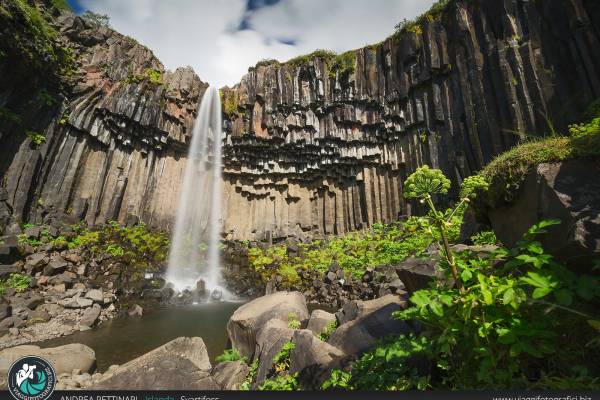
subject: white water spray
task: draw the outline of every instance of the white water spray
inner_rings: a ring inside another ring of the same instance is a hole
[[[196,288],[196,283],[201,279],[205,282],[207,293],[217,290],[227,297],[227,293],[221,284],[222,279],[220,271],[219,238],[221,227],[221,151],[222,129],[220,96],[216,89],[210,87],[204,94],[193,129],[178,207],[169,258],[166,280],[178,291]]]

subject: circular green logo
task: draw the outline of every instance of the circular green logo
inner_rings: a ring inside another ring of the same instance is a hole
[[[51,364],[46,360],[42,358],[34,356],[29,356],[18,359],[9,369],[8,378],[8,387],[11,394],[16,400],[46,400],[51,396],[56,384],[56,377],[55,372]]]

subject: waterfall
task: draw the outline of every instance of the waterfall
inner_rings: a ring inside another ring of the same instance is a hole
[[[222,129],[220,96],[216,89],[210,87],[205,93],[198,110],[198,114],[193,128],[178,206],[169,257],[166,279],[176,290],[195,289],[198,281],[203,280],[206,286],[207,293],[227,293],[221,285],[219,246],[219,237],[221,229],[221,184],[222,180],[221,161]]]

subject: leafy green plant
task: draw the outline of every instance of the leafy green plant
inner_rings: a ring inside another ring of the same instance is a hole
[[[42,145],[46,141],[46,137],[43,135],[33,131],[28,130],[24,133],[26,133],[26,135],[30,140],[34,147],[38,147]]]
[[[6,281],[5,286],[15,289],[15,291],[19,293],[24,291],[29,287],[32,278],[30,276],[18,273],[12,273]]]
[[[336,320],[332,320],[334,321],[329,322],[322,332],[319,335],[319,339],[326,342],[333,333],[337,328],[338,325]]]
[[[289,365],[291,352],[295,347],[295,344],[291,341],[284,343],[281,350],[273,357],[273,364],[275,373],[281,373],[289,369]]]
[[[296,313],[291,312],[291,313],[288,314],[288,327],[292,329],[298,329],[301,327],[301,323],[298,319],[298,317]]]
[[[329,379],[322,384],[322,389],[373,390],[405,390],[416,389],[423,390],[429,387],[429,376],[419,376],[414,361],[417,357],[423,356],[428,350],[427,338],[411,334],[406,336],[392,337],[384,340],[375,349],[364,354],[353,366],[351,372],[334,369]]]
[[[498,243],[498,240],[494,232],[495,231],[482,231],[471,237],[472,242],[476,245],[494,245]]]
[[[252,385],[256,376],[259,367],[259,363],[258,360],[254,360],[250,366],[249,372],[246,378],[242,384],[240,386],[240,390],[250,390],[252,389]]]
[[[259,387],[258,390],[269,391],[289,391],[298,390],[299,388],[298,380],[297,379],[298,373],[293,374],[283,375],[276,376],[275,378],[266,379]]]
[[[220,363],[221,362],[225,362],[241,360],[245,362],[246,358],[241,356],[237,349],[233,348],[231,349],[226,349],[221,355],[217,356],[215,360]]]
[[[589,371],[600,361],[599,341],[600,324],[594,304],[600,297],[600,283],[597,277],[575,274],[556,262],[551,255],[546,253],[537,237],[559,221],[550,220],[541,222],[531,227],[513,250],[500,249],[483,258],[468,251],[457,253],[455,259],[464,286],[462,291],[456,288],[450,279],[434,282],[429,288],[415,292],[410,299],[411,307],[394,315],[397,319],[418,321],[423,328],[418,335],[411,334],[390,339],[362,357],[353,367],[350,374],[339,372],[327,382],[327,387],[343,387],[363,389],[398,389],[413,388],[460,389],[580,387],[584,384],[595,385]],[[429,364],[427,369],[409,367]]]
[[[124,255],[124,249],[119,245],[115,244],[111,244],[106,247],[106,252],[112,256],[115,257],[120,257]]]
[[[454,260],[454,256],[449,244],[449,229],[452,225],[454,215],[461,210],[464,203],[469,201],[469,197],[464,197],[458,205],[448,213],[438,211],[433,202],[433,196],[447,193],[451,183],[439,169],[430,169],[426,164],[418,169],[408,177],[404,185],[405,190],[404,195],[407,199],[416,198],[427,205],[429,209],[429,217],[435,227],[439,230],[444,251],[444,256],[452,274],[454,281],[462,292],[463,284],[458,274],[457,267]]]

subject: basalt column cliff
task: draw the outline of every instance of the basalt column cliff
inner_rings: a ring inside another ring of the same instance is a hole
[[[331,57],[324,53],[282,64],[266,61],[258,64],[230,91],[225,93],[225,108],[229,110],[229,133],[225,155],[229,203],[227,229],[242,237],[263,231],[273,231],[276,237],[311,228],[326,233],[341,233],[380,221],[390,221],[410,211],[402,196],[402,182],[416,167],[425,163],[442,170],[456,181],[477,171],[495,155],[507,149],[525,135],[550,133],[553,128],[564,128],[590,100],[600,95],[600,3],[589,0],[513,1],[484,0],[452,3],[443,15],[425,17],[422,24],[411,27],[403,34],[343,56]]]
[[[387,222],[412,211],[402,198],[402,182],[418,165],[427,164],[441,169],[457,183],[527,135],[541,135],[564,129],[590,101],[600,96],[600,4],[594,0],[456,0],[441,13],[429,15],[384,42],[338,56],[323,51],[282,64],[272,61],[260,62],[232,88],[222,89],[226,134],[224,145],[224,230],[227,237],[247,239],[296,235],[302,232],[341,233],[380,221]],[[43,82],[35,71],[6,64],[15,57],[1,58],[0,111],[0,175],[4,178],[0,195],[0,215],[40,221],[56,212],[82,217],[91,224],[116,219],[122,223],[139,219],[158,227],[168,228],[172,222],[195,111],[206,86],[189,68],[167,73],[147,48],[105,27],[96,26],[68,12],[51,11],[51,22],[58,33],[56,40],[68,50],[73,67],[69,74],[59,73],[63,96],[49,99]],[[29,52],[9,47],[20,20],[2,16],[2,52]],[[12,17],[19,12],[9,0],[0,2]],[[31,98],[22,98],[23,87],[27,87]]]

